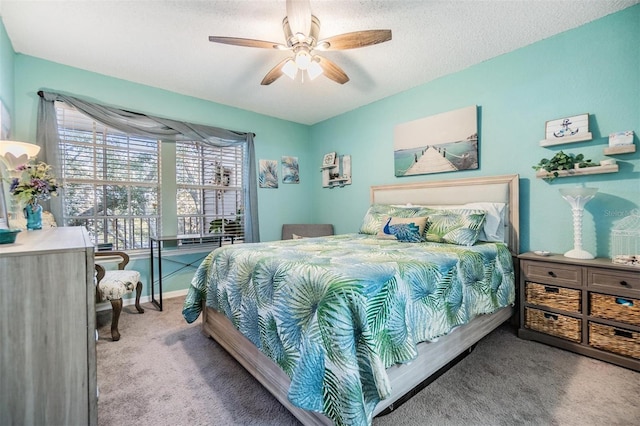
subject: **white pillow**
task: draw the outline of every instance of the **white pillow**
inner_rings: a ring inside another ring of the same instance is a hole
[[[479,202],[465,204],[465,208],[470,208],[481,209],[487,211],[484,227],[479,236],[479,241],[498,242],[504,242],[505,232],[505,222],[504,217],[506,203]]]

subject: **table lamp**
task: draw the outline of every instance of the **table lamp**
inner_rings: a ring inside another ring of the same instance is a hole
[[[27,163],[29,159],[36,156],[40,152],[40,147],[37,145],[29,143],[6,140],[0,140],[0,157],[6,165],[9,171],[14,171],[19,166]]]
[[[4,163],[8,172],[11,177],[19,177],[21,173],[15,169],[20,166],[28,162],[30,158],[34,157],[40,152],[40,147],[34,144],[7,140],[0,140],[0,163]],[[1,166],[0,169],[0,228],[9,228],[9,214],[5,199],[5,191],[3,182],[5,177]]]
[[[577,187],[558,189],[562,196],[572,207],[574,240],[574,248],[564,253],[565,257],[580,259],[592,259],[595,257],[587,251],[582,249],[582,220],[584,207],[586,203],[594,197],[598,190],[597,188]]]

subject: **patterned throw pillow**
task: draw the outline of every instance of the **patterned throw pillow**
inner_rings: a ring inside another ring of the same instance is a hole
[[[360,228],[360,233],[364,234],[377,235],[386,221],[390,217],[407,218],[425,216],[427,215],[425,209],[418,206],[410,208],[395,206],[387,204],[372,204],[363,218],[363,222]]]
[[[417,217],[407,218],[389,217],[384,222],[377,236],[383,238],[393,238],[403,242],[425,242],[424,234],[428,217]]]
[[[477,241],[480,233],[482,231],[486,216],[486,211],[482,210],[464,209],[458,209],[454,210],[438,210],[430,214],[426,234],[426,240],[432,242],[440,242],[468,246],[474,245]]]

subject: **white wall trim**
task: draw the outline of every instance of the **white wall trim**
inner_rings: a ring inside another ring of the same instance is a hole
[[[186,289],[182,289],[169,292],[164,292],[162,296],[163,300],[178,297],[185,296],[188,292],[188,288]],[[96,303],[96,312],[107,310],[111,310],[111,303],[108,301]],[[135,300],[134,296],[129,298],[123,298],[123,306],[135,305]],[[147,296],[141,296],[140,303],[151,303],[151,295]],[[155,308],[155,305],[152,307]]]

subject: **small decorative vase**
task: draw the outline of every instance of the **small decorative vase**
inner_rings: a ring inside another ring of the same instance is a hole
[[[38,204],[37,200],[35,200],[28,204],[24,209],[24,215],[27,220],[26,226],[28,230],[37,230],[42,229],[42,206]]]

